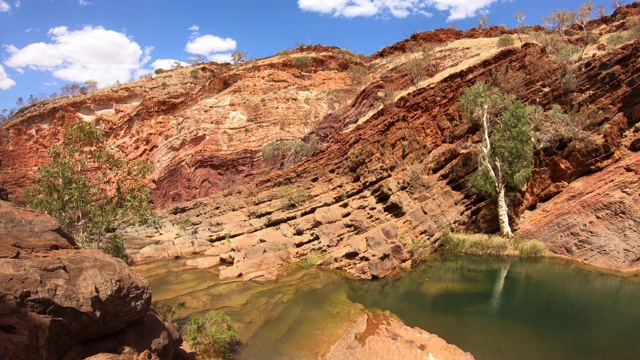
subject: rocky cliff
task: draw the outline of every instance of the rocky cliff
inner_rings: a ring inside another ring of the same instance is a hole
[[[99,252],[86,250],[77,250],[73,241],[60,227],[57,221],[48,216],[15,207],[4,201],[0,201],[0,281],[3,285],[0,291],[0,357],[4,359],[82,359],[101,353],[122,354],[124,358],[165,359],[178,358],[178,348],[181,342],[180,334],[174,324],[166,324],[150,311],[151,292],[148,283],[134,272],[123,262]]]
[[[543,240],[552,252],[618,270],[638,270],[640,237],[631,228],[639,214],[633,203],[638,194],[634,181],[640,114],[640,42],[636,40],[606,51],[609,34],[628,29],[639,10],[636,2],[589,26],[600,42],[588,46],[582,60],[558,61],[532,37],[523,35],[523,42],[507,48],[497,48],[495,35],[510,32],[504,29],[465,32],[450,29],[415,35],[367,59],[339,49],[319,46],[295,49],[276,56],[239,65],[204,64],[171,71],[154,78],[26,107],[0,129],[1,185],[17,200],[23,188],[33,180],[35,168],[45,160],[47,147],[59,139],[63,125],[79,120],[96,121],[109,133],[109,142],[131,157],[146,157],[157,169],[149,180],[155,184],[155,205],[163,209],[164,229],[130,229],[132,257],[138,261],[207,252],[209,264],[224,263],[220,276],[272,279],[279,264],[304,259],[365,278],[384,277],[399,266],[410,266],[417,249],[436,249],[444,225],[456,231],[495,232],[498,227],[493,201],[481,198],[470,190],[470,176],[477,168],[475,143],[479,142],[478,128],[459,113],[456,101],[465,88],[482,80],[546,110],[556,103],[571,114],[571,123],[536,151],[533,176],[511,202],[509,211],[518,236]],[[290,141],[320,144],[313,154],[297,163],[263,161],[262,152],[272,142]],[[408,65],[417,57],[430,64],[419,77],[414,77]],[[581,34],[576,28],[566,31],[569,41],[580,42]],[[366,69],[365,78],[357,77],[356,66]]]

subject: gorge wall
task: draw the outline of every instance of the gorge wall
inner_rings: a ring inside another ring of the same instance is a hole
[[[399,266],[410,266],[417,248],[436,249],[444,226],[456,231],[495,232],[498,227],[493,201],[478,197],[470,188],[470,178],[477,167],[475,143],[479,142],[478,128],[460,114],[456,101],[465,88],[483,80],[531,104],[547,109],[556,103],[572,114],[571,130],[536,150],[533,177],[511,202],[509,211],[518,237],[543,240],[552,252],[618,270],[635,271],[640,265],[639,236],[632,228],[637,217],[636,155],[640,145],[638,122],[640,118],[640,41],[636,41],[606,51],[606,35],[626,27],[639,6],[632,4],[613,15],[590,25],[601,37],[600,43],[588,46],[585,59],[568,64],[554,61],[543,47],[526,35],[524,44],[500,49],[487,31],[466,33],[450,29],[414,36],[366,59],[336,48],[310,47],[240,65],[203,64],[167,72],[157,77],[98,91],[29,106],[0,128],[0,182],[12,198],[20,199],[22,189],[33,181],[36,167],[46,159],[46,148],[59,139],[63,126],[78,120],[97,121],[108,132],[109,142],[131,157],[146,157],[156,170],[149,180],[155,188],[154,203],[162,210],[165,226],[159,229],[129,229],[133,256],[137,261],[202,253],[229,266],[221,268],[221,277],[272,278],[280,264],[304,259],[366,278],[385,276]],[[274,169],[263,161],[260,153],[269,142],[312,140],[322,143],[314,154],[291,167]],[[434,64],[417,84],[404,67],[415,56],[413,50],[428,43],[436,42],[429,56]],[[368,76],[361,82],[348,70],[354,66],[366,67]],[[569,68],[576,79],[571,87],[562,81]],[[303,67],[295,62],[299,57],[308,57]]]

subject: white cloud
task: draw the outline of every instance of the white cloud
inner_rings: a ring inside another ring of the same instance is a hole
[[[199,31],[200,27],[199,26],[195,24],[188,28],[189,31],[191,31],[195,32]]]
[[[215,53],[217,54],[213,54],[208,57],[210,61],[216,62],[219,63],[223,63],[232,62],[232,54],[230,53]]]
[[[0,89],[5,90],[7,90],[13,86],[16,85],[16,82],[8,77],[7,73],[5,71],[4,67],[0,65]]]
[[[211,61],[220,63],[231,62],[232,58],[231,51],[236,49],[237,45],[236,41],[231,38],[222,38],[212,35],[194,36],[187,44],[184,51],[194,54],[206,56]]]
[[[83,82],[90,78],[96,80],[101,86],[118,81],[123,82],[131,80],[135,73],[141,69],[145,62],[149,61],[152,48],[148,47],[143,51],[138,44],[121,33],[103,28],[87,26],[80,30],[72,31],[63,26],[50,29],[48,33],[53,42],[48,43],[40,42],[30,44],[20,50],[13,45],[5,46],[10,56],[4,63],[20,72],[25,68],[34,70],[51,72],[56,78],[76,82]]]
[[[0,0],[0,12],[6,12],[10,11],[11,7],[8,3],[2,0]]]
[[[216,53],[227,52],[236,49],[237,44],[236,41],[230,38],[222,38],[212,35],[203,35],[190,40],[187,44],[185,50],[190,53],[207,56],[211,56]]]
[[[449,11],[449,16],[446,21],[459,20],[474,17],[482,10],[498,0],[429,0],[428,2],[438,10],[445,11]]]
[[[422,15],[428,17],[432,17],[431,13],[426,10],[429,8],[435,8],[436,10],[449,12],[448,21],[457,20],[476,16],[476,14],[498,0],[298,0],[298,5],[301,10],[325,14],[329,14],[336,17],[344,17],[351,18],[361,16],[368,17],[376,15],[384,15],[389,14],[394,17],[399,18],[404,18],[410,15]]]
[[[78,0],[78,5],[83,6],[90,5],[91,3],[91,2],[83,0]]]
[[[160,68],[165,70],[169,70],[173,68],[174,66],[177,61],[180,65],[184,67],[185,67],[190,65],[186,63],[175,59],[156,59],[150,66],[151,68],[156,69]]]
[[[21,4],[21,1],[19,0],[17,1],[15,1],[14,5],[16,8],[20,8]]]
[[[429,1],[427,0],[298,0],[298,5],[301,10],[305,11],[318,12],[324,14],[330,14],[336,17],[344,17],[351,18],[361,16],[368,17],[381,14],[390,14],[397,18],[403,18],[413,14],[419,14],[427,16],[432,15],[424,10]]]

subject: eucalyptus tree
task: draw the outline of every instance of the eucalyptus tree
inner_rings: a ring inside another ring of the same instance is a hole
[[[500,227],[500,231],[503,236],[512,237],[512,232],[509,222],[507,206],[507,192],[517,190],[526,184],[531,175],[531,170],[533,159],[532,129],[525,106],[521,101],[514,101],[513,97],[491,88],[482,82],[478,82],[464,91],[459,100],[459,108],[471,120],[480,125],[482,141],[479,145],[479,167],[473,178],[473,189],[487,197],[496,197],[498,218]]]
[[[104,132],[91,123],[81,121],[66,128],[61,143],[48,148],[49,163],[39,168],[34,185],[25,192],[30,207],[45,212],[59,220],[64,228],[75,237],[83,248],[93,248],[126,260],[124,240],[115,230],[125,221],[135,224],[148,224],[156,221],[156,216],[151,207],[151,189],[145,184],[144,179],[153,169],[143,160],[132,160],[117,156],[115,150],[106,145]]]

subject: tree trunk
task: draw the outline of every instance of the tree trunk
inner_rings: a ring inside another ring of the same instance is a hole
[[[503,183],[498,186],[497,199],[498,202],[497,207],[499,220],[500,230],[501,234],[506,237],[511,238],[513,234],[511,229],[509,223],[505,193],[505,187]]]

